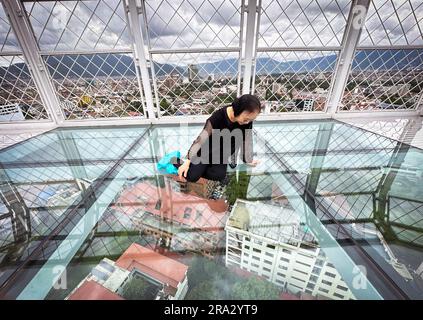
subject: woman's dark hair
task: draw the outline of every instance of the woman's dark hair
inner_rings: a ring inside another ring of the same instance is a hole
[[[260,111],[261,109],[261,104],[259,100],[256,96],[249,94],[245,94],[237,98],[235,98],[231,105],[233,109],[234,113],[236,117],[240,115],[243,111],[251,112]]]

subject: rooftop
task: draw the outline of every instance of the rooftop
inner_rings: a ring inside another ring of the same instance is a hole
[[[69,300],[124,300],[119,295],[107,289],[94,281],[85,281],[69,298]]]
[[[174,288],[177,288],[178,284],[184,281],[188,268],[186,265],[162,255],[152,250],[139,245],[135,243],[130,246],[116,262],[117,266],[131,271],[135,268],[161,282],[169,285]]]

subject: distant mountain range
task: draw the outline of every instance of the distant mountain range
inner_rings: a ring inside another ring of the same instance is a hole
[[[46,61],[48,67],[54,78],[72,77],[93,78],[100,76],[130,76],[135,74],[134,63],[130,56],[119,54],[91,54],[87,55],[61,55],[49,56]],[[371,67],[372,70],[378,69],[383,70],[397,70],[405,68],[423,69],[423,48],[413,50],[380,50],[360,51],[357,55],[353,67],[359,65],[361,70]],[[283,62],[270,58],[257,58],[257,74],[275,74],[289,72],[307,72],[332,71],[336,64],[336,54],[317,57],[309,59]],[[235,74],[238,70],[237,59],[226,59],[215,62],[197,64],[200,75],[204,76],[210,74]],[[186,76],[188,75],[187,67],[154,62],[154,68],[158,76],[174,73]],[[28,74],[28,67],[23,63],[19,63],[4,67],[0,67],[0,77],[17,76],[23,72]]]

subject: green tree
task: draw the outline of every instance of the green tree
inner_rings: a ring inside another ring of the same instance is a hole
[[[160,109],[163,111],[169,110],[168,109],[170,105],[170,104],[164,97],[160,102]]]
[[[216,96],[215,97],[212,102],[214,103],[221,104],[230,104],[236,97],[236,92],[233,92],[229,94],[220,94]]]
[[[214,261],[212,261],[203,257],[197,257],[193,259],[189,269],[188,270],[188,280],[190,289],[186,297],[187,300],[204,299],[230,299],[233,285],[243,279],[231,272],[224,266]]]
[[[228,202],[232,205],[235,203],[236,199],[240,198],[242,199],[246,199],[247,195],[247,193],[250,177],[246,172],[239,172],[238,176],[239,180],[237,182],[236,175],[232,174],[228,185],[226,189],[226,195]]]
[[[187,274],[189,286],[193,287],[194,286],[200,282],[202,282],[208,279],[209,277],[206,273],[204,269],[204,258],[199,257],[195,257],[192,261],[189,269]]]
[[[272,93],[270,89],[268,88],[266,91],[265,96],[265,100],[269,100],[268,101],[272,98]]]
[[[329,89],[330,83],[326,80],[324,81],[320,84],[320,88],[324,89],[325,90]]]
[[[222,277],[226,272],[226,268],[219,264],[206,258],[200,256],[196,256],[192,261],[187,273],[189,285],[191,286],[203,281],[210,280],[212,276]]]
[[[265,280],[262,280],[256,277],[252,277],[244,281],[236,283],[233,287],[232,292],[232,299],[249,300],[275,300],[279,298],[280,292],[277,286],[272,283]]]
[[[215,282],[212,280],[208,280],[210,281],[205,281],[200,283],[191,290],[187,295],[185,299],[188,300],[217,300],[222,299],[219,288],[217,287]]]
[[[124,288],[122,295],[124,299],[131,300],[149,300],[154,299],[158,288],[153,284],[142,278],[138,277],[133,277]]]
[[[78,101],[78,107],[81,109],[87,109],[89,106],[89,104],[88,104],[81,99]]]
[[[128,112],[132,111],[141,113],[142,115],[143,113],[143,109],[140,101],[135,100],[130,102],[126,110]]]
[[[211,114],[215,111],[216,107],[212,106],[210,106],[206,109],[206,113],[209,114]]]

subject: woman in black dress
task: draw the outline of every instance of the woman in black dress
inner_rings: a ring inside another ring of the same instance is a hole
[[[172,159],[172,163],[178,170],[178,174],[180,178],[184,177],[188,182],[194,182],[202,177],[210,180],[221,181],[225,180],[228,163],[233,169],[236,165],[236,160],[239,149],[241,149],[242,160],[248,165],[254,166],[259,162],[253,159],[252,123],[257,117],[261,110],[261,104],[259,100],[255,95],[245,94],[240,97],[235,99],[230,106],[226,106],[214,111],[212,115],[208,118],[204,127],[200,134],[194,141],[189,150],[185,160],[179,159]]]

